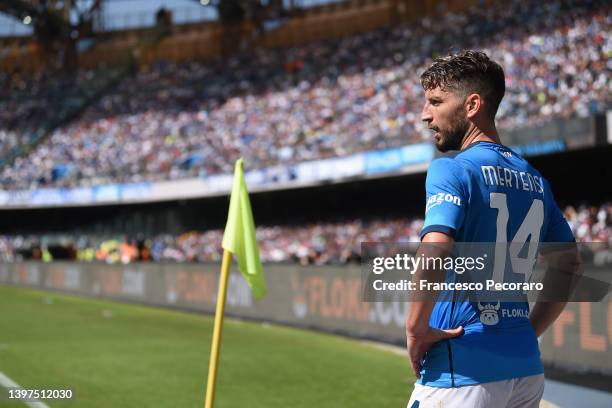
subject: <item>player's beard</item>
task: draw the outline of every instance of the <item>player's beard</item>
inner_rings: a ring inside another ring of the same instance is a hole
[[[448,129],[439,129],[438,131],[439,137],[435,140],[436,148],[442,153],[452,150],[460,150],[463,139],[467,133],[469,128],[469,122],[466,117],[465,107],[461,106],[453,115],[453,116],[449,122],[451,127]]]

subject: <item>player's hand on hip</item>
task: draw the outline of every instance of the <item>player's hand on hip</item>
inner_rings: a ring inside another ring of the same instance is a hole
[[[460,336],[465,332],[462,326],[454,329],[450,329],[442,330],[429,327],[425,332],[421,333],[407,334],[407,347],[411,366],[417,379],[420,378],[420,373],[422,365],[423,359],[427,351],[431,348],[433,344],[439,341],[454,338]]]

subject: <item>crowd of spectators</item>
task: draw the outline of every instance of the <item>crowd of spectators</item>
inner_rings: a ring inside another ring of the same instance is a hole
[[[166,234],[148,238],[141,236],[134,237],[52,236],[25,237],[21,236],[0,236],[0,260],[8,262],[24,259],[37,259],[45,261],[56,259],[66,259],[115,263],[148,262],[220,262],[222,253],[221,244],[223,233],[222,229],[203,232],[192,231],[176,236]],[[262,263],[297,263],[305,265],[345,264],[361,260],[361,242],[380,242],[395,243],[418,242],[423,223],[423,219],[376,219],[294,226],[267,226],[256,228]],[[578,242],[600,243],[602,251],[598,259],[607,259],[606,263],[612,263],[612,202],[598,206],[567,206],[564,211],[567,220]]]
[[[48,114],[48,109],[53,101],[61,100],[67,87],[65,79],[59,76],[50,77],[48,73],[42,72],[31,78],[25,77],[18,72],[10,75],[4,72],[0,72],[0,158],[5,157],[11,150],[26,144],[30,133],[36,131],[38,123]]]
[[[6,159],[9,154],[27,146],[38,138],[43,136],[46,130],[45,125],[51,125],[71,108],[91,92],[95,92],[97,88],[107,77],[112,72],[104,70],[79,70],[76,75],[63,73],[56,70],[42,70],[33,76],[17,71],[9,73],[0,70],[0,160]]]
[[[498,125],[503,128],[517,128],[559,118],[588,115],[605,110],[612,102],[612,29],[611,3],[601,0],[576,0],[532,1],[514,0],[471,9],[465,13],[449,13],[438,19],[427,18],[415,24],[369,32],[341,39],[281,50],[257,49],[217,62],[160,63],[140,69],[134,76],[126,79],[84,113],[80,119],[55,130],[46,141],[0,173],[0,183],[4,189],[27,189],[48,186],[68,186],[177,178],[230,172],[235,158],[243,156],[249,168],[291,163],[407,144],[430,139],[431,135],[420,120],[422,93],[418,76],[435,56],[460,48],[480,48],[504,66],[508,88],[498,113]],[[0,110],[10,116],[19,108]],[[1,106],[12,107],[11,98]]]

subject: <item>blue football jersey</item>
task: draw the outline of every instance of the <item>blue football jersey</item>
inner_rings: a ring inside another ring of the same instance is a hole
[[[568,242],[574,240],[571,230],[555,202],[547,181],[520,156],[507,147],[491,142],[476,142],[452,158],[445,157],[433,161],[428,170],[426,182],[426,212],[421,237],[430,232],[442,232],[450,235],[458,242],[514,242]],[[419,384],[437,387],[455,387],[534,375],[543,373],[537,339],[528,318],[529,306],[527,302],[499,302],[495,304],[484,304],[462,300],[458,292],[443,292],[433,310],[430,320],[431,327],[447,329],[463,326],[465,330],[464,336],[436,343],[426,354]]]

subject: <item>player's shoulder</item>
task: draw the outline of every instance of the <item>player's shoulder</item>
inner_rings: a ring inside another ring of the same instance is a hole
[[[428,177],[457,177],[462,175],[463,169],[462,165],[456,160],[456,157],[441,157],[432,161],[429,166],[427,173]]]
[[[426,183],[428,186],[437,185],[452,185],[456,188],[460,188],[460,186],[466,184],[467,178],[466,172],[463,166],[453,157],[441,157],[431,162],[427,172],[427,178]]]
[[[461,178],[472,172],[474,168],[479,166],[479,164],[488,161],[493,157],[494,153],[486,149],[480,149],[482,143],[478,142],[452,156],[445,156],[439,158],[431,162],[428,172],[428,176],[431,172],[435,174],[444,173],[449,177]]]
[[[527,171],[531,173],[540,176],[539,172],[531,166],[529,162],[518,153],[511,148],[502,144],[486,141],[480,141],[474,143],[465,149],[458,153],[455,157],[456,162],[464,168],[469,170],[474,170],[478,172],[483,165],[490,166],[499,166],[503,168],[509,168],[520,171]]]

